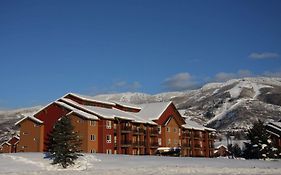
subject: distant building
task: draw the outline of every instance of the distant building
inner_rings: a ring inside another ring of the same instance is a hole
[[[13,137],[9,139],[9,140],[5,142],[0,145],[0,153],[13,153],[17,152],[17,148],[20,138],[17,136],[13,136]]]
[[[270,122],[265,126],[268,133],[270,133],[270,136],[272,140],[275,147],[280,148],[281,148],[281,121],[277,122]]]
[[[221,144],[221,145],[216,146],[215,149],[214,153],[214,157],[225,157],[229,155],[229,152],[227,146]]]
[[[43,152],[46,148],[46,141],[49,133],[52,129],[56,121],[63,116],[69,116],[75,129],[82,141],[81,149],[85,152],[92,153],[122,154],[141,155],[151,155],[156,153],[157,148],[164,147],[180,149],[182,156],[190,156],[213,157],[214,147],[214,140],[213,133],[215,130],[201,126],[191,121],[186,122],[180,114],[172,102],[167,102],[151,103],[140,105],[127,104],[119,102],[107,101],[76,94],[70,93],[44,107],[32,116],[27,116],[16,123],[20,128],[20,139],[17,149],[18,152]]]

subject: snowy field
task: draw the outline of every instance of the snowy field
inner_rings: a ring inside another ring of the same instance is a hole
[[[169,175],[183,175],[187,174],[206,175],[227,175],[248,174],[257,175],[268,174],[281,175],[281,161],[245,160],[236,160],[221,158],[215,158],[211,159],[201,158],[171,157],[145,156],[112,155],[98,154],[87,154],[79,159],[76,165],[65,170],[59,167],[50,165],[50,161],[46,159],[43,159],[43,154],[37,153],[18,153],[14,154],[0,154],[0,174],[11,175],[47,175],[52,174],[61,175],[75,175],[73,174],[86,175],[155,175],[162,174]]]

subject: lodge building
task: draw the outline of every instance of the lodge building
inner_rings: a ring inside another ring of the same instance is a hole
[[[20,129],[20,139],[17,145],[17,152],[43,152],[46,148],[45,144],[49,133],[52,129],[56,121],[63,116],[69,116],[72,123],[82,142],[81,148],[83,152],[92,153],[122,154],[139,155],[151,155],[155,154],[156,150],[160,148],[172,148],[176,147],[181,149],[181,156],[206,157],[213,157],[214,145],[213,129],[201,126],[191,121],[186,121],[180,114],[172,102],[149,103],[140,105],[125,104],[120,102],[100,100],[95,98],[72,93],[70,93],[44,107],[32,116],[25,117],[16,123]]]

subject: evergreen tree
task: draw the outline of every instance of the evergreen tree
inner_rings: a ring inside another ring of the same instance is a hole
[[[238,144],[237,143],[233,145],[235,146],[232,147],[232,154],[236,157],[241,157],[242,151]]]
[[[259,120],[258,122],[254,123],[253,127],[248,131],[247,137],[250,142],[249,143],[245,143],[245,149],[243,154],[245,158],[250,159],[254,159],[277,158],[279,153],[278,154],[278,149],[274,148],[268,132],[267,132],[263,122]]]
[[[53,160],[52,164],[58,164],[62,166],[63,168],[67,168],[67,166],[74,164],[74,162],[78,157],[83,155],[78,152],[82,151],[80,149],[81,141],[78,136],[77,133],[74,132],[74,128],[70,120],[67,116],[64,116],[57,121],[49,135],[47,146],[48,151],[49,153],[48,157],[52,159]]]

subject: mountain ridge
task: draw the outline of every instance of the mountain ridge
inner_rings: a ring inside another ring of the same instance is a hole
[[[217,83],[210,83],[206,84],[199,89],[180,92],[166,92],[153,95],[136,92],[131,92],[112,94],[106,94],[94,96],[94,99],[114,101],[118,101],[135,104],[139,104],[155,102],[161,102],[172,101],[180,111],[181,114],[188,119],[195,121],[201,124],[218,130],[219,131],[244,131],[251,127],[253,122],[260,120],[267,121],[272,120],[276,121],[281,119],[281,78],[257,77],[247,77],[249,78],[233,79],[225,82]],[[31,115],[43,106],[37,106],[35,107],[6,111],[0,111],[0,141],[17,132],[17,128],[13,124],[22,117],[20,114]]]

